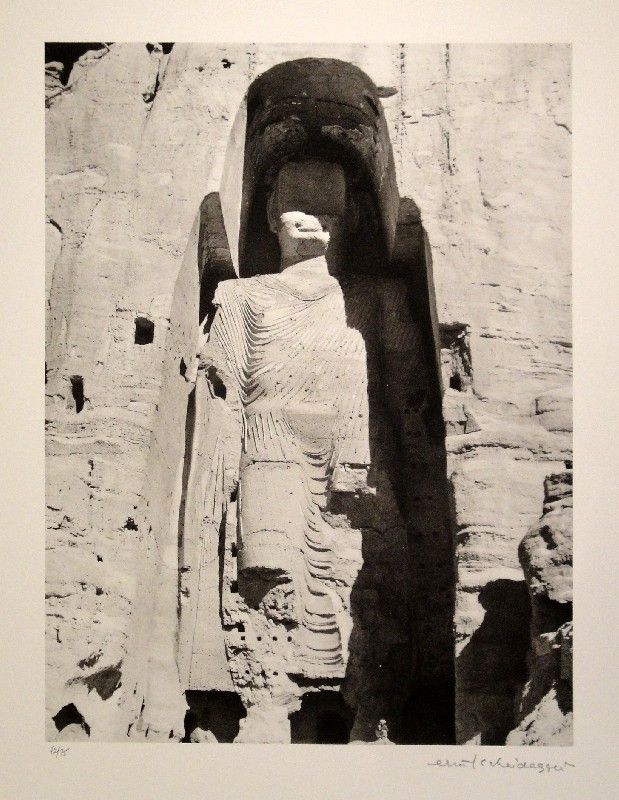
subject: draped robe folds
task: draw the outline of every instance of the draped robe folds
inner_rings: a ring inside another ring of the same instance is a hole
[[[333,555],[338,534],[325,517],[331,491],[343,491],[336,486],[338,472],[350,465],[357,469],[371,466],[367,331],[382,326],[392,333],[380,336],[384,362],[388,367],[391,353],[420,353],[415,327],[402,324],[404,297],[401,282],[351,276],[341,281],[331,277],[316,291],[273,274],[220,282],[213,301],[218,308],[201,359],[201,374],[208,379],[211,396],[217,398],[210,411],[198,401],[197,414],[210,413],[205,438],[193,460],[191,485],[201,484],[199,503],[208,510],[202,513],[203,536],[216,535],[226,510],[231,487],[238,482],[238,500],[235,511],[238,540],[237,568],[240,579],[269,578],[274,584],[287,584],[292,590],[292,607],[288,621],[295,630],[296,658],[306,675],[343,677],[352,622],[349,607],[334,575]],[[229,410],[226,425],[218,407],[224,402]],[[352,556],[361,566],[361,551]]]

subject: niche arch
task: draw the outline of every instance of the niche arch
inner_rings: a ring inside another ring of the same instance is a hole
[[[430,250],[419,207],[413,198],[399,196],[391,139],[377,87],[363,71],[351,63],[329,58],[303,58],[279,63],[257,77],[249,87],[231,128],[221,171],[220,185],[205,196],[199,212],[198,257],[198,278],[200,285],[199,321],[206,324],[212,313],[212,297],[220,280],[276,271],[277,242],[266,221],[266,196],[280,167],[289,160],[322,159],[342,163],[359,199],[359,238],[356,244],[355,261],[358,271],[379,271],[385,275],[405,275],[410,282],[423,326],[437,379],[438,396],[442,395],[440,368],[440,339],[436,310]]]

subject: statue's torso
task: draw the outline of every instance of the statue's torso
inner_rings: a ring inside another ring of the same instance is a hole
[[[259,588],[265,597],[249,613],[256,630],[265,631],[282,621],[289,626],[293,661],[284,649],[277,657],[307,677],[344,677],[351,624],[351,591],[362,562],[360,547],[363,530],[375,530],[400,552],[405,532],[389,475],[398,452],[394,444],[395,428],[384,399],[396,384],[409,385],[409,372],[401,366],[414,363],[416,336],[407,313],[403,282],[350,274],[339,281],[326,275],[314,282],[279,274],[220,282],[214,301],[218,308],[203,360],[225,374],[226,406],[237,414],[242,442],[240,460],[232,464],[224,451],[221,475],[232,469],[238,474],[238,530],[236,566],[240,596],[251,599]],[[271,576],[268,591],[263,586],[264,575]],[[401,373],[397,379],[390,364],[396,364]],[[232,460],[239,459],[237,450],[229,454]],[[228,615],[226,601],[222,600],[223,613]]]
[[[332,450],[347,431],[367,428],[367,406],[368,360],[374,354],[371,326],[358,323],[375,315],[376,295],[371,293],[368,279],[349,280],[343,285],[333,278],[316,290],[301,283],[295,285],[276,274],[221,283],[216,300],[224,310],[221,318],[228,317],[225,330],[217,331],[224,341],[230,369],[236,372],[249,432],[249,445],[259,447],[265,416],[267,425],[283,418],[306,447]],[[250,433],[253,426],[257,426],[257,438]]]

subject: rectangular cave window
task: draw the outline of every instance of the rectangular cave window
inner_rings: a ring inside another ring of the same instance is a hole
[[[146,345],[152,343],[154,338],[154,323],[150,320],[144,317],[137,317],[135,320],[135,344],[142,345]]]
[[[441,369],[444,386],[460,392],[468,391],[473,385],[473,376],[469,337],[469,326],[462,323],[440,324]]]
[[[75,403],[75,409],[76,413],[80,413],[84,406],[84,385],[83,376],[75,375],[70,378],[72,395]]]

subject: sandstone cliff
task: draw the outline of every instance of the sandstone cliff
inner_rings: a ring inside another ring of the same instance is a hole
[[[509,735],[506,743],[510,745],[529,745],[533,744],[566,745],[572,744],[573,689],[572,664],[572,599],[572,470],[550,476],[546,479],[543,513],[538,523],[531,528],[520,545],[519,552],[529,591],[532,609],[528,680],[519,699],[516,718],[517,726]]]
[[[535,656],[529,661],[529,598],[518,556],[519,542],[538,518],[544,477],[560,473],[571,458],[570,185],[570,50],[565,45],[331,45],[168,45],[154,44],[105,44],[82,55],[69,70],[52,62],[46,68],[47,357],[46,369],[47,483],[47,737],[181,739],[185,709],[174,656],[178,592],[178,523],[185,445],[185,423],[199,343],[199,287],[194,264],[203,257],[198,222],[202,202],[218,194],[230,241],[234,240],[235,187],[242,167],[244,96],[253,79],[275,64],[305,56],[338,58],[356,65],[384,90],[382,103],[393,148],[400,203],[398,225],[415,239],[423,226],[429,284],[434,294],[436,343],[442,367],[448,476],[451,490],[451,527],[425,518],[416,542],[419,564],[426,564],[424,616],[415,623],[426,646],[418,669],[428,687],[454,669],[456,741],[502,744],[511,729],[509,742],[551,743],[556,735],[538,720],[547,704],[560,708],[558,674],[539,649],[542,636],[555,656],[567,648],[568,628],[557,628],[553,645],[535,620],[537,597],[555,586],[542,552],[520,548],[533,605]],[[433,620],[449,611],[449,598],[432,590],[455,556],[455,663],[439,661],[446,644]],[[423,716],[424,699],[418,696],[412,712]]]

